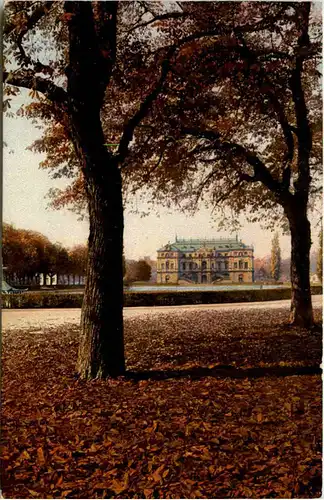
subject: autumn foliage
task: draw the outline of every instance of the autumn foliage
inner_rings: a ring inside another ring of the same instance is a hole
[[[79,336],[77,327],[46,328],[41,334],[37,325],[31,330],[9,330],[4,333],[3,358],[2,435],[2,487],[5,498],[310,498],[321,495],[321,381],[319,365],[322,357],[320,332],[287,327],[288,310],[263,311],[201,311],[143,316],[125,320],[125,341],[128,377],[87,382],[76,378],[75,367]]]
[[[84,276],[86,272],[87,254],[87,249],[86,245],[77,245],[71,248],[65,248],[62,244],[52,242],[44,235],[35,231],[21,229],[17,228],[10,224],[4,223],[3,227],[2,250],[3,264],[5,268],[5,274],[9,281],[17,283],[33,282],[34,279],[41,274],[52,276],[55,274],[60,275],[73,275]]]

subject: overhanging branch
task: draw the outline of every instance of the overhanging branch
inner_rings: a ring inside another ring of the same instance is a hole
[[[49,100],[60,105],[67,106],[68,101],[67,99],[67,95],[63,88],[56,85],[49,80],[39,77],[35,77],[33,73],[29,71],[18,71],[11,73],[5,72],[3,75],[3,80],[5,84],[6,84],[38,91],[45,95]]]
[[[139,23],[133,26],[124,32],[129,33],[140,28],[146,27],[158,21],[163,21],[173,19],[177,19],[181,18],[188,17],[188,13],[180,12],[169,12],[171,13],[167,13],[159,15],[154,16],[153,18],[145,22]]]
[[[56,2],[52,1],[47,1],[40,4],[26,20],[26,24],[24,26],[22,31],[23,35],[28,31],[34,27],[42,17],[48,13],[52,6]],[[17,25],[13,22],[6,22],[3,31],[4,35],[9,35],[17,29]]]
[[[240,158],[244,158],[249,165],[253,167],[254,173],[253,177],[246,174],[242,174],[240,182],[244,180],[250,182],[261,182],[272,192],[276,194],[282,193],[282,184],[275,179],[260,158],[254,153],[250,151],[243,146],[237,143],[228,141],[223,141],[220,136],[220,134],[211,130],[200,130],[192,128],[183,128],[181,132],[185,135],[191,135],[199,138],[203,138],[207,139],[213,143],[216,150],[228,153],[233,157],[237,159]]]
[[[162,90],[169,71],[171,59],[177,48],[177,46],[172,46],[168,51],[167,55],[162,64],[160,77],[152,91],[147,96],[141,104],[138,110],[128,122],[125,127],[120,141],[117,156],[118,162],[121,164],[127,156],[130,142],[132,141],[135,129],[146,116],[152,104],[155,100]]]
[[[261,65],[259,74],[261,78],[260,88],[260,92],[268,97],[274,111],[280,124],[285,141],[287,150],[283,160],[283,166],[282,181],[285,189],[288,189],[290,185],[291,173],[291,164],[294,154],[294,149],[293,130],[287,119],[284,109],[277,97],[276,92],[263,67]],[[242,45],[242,55],[248,60],[250,64],[257,62],[256,52],[251,50],[247,45],[241,33],[238,37]],[[291,59],[291,55],[286,57]]]

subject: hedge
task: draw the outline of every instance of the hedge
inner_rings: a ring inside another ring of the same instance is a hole
[[[150,292],[124,292],[124,306],[168,306],[198,304],[228,303],[241,302],[270,301],[275,300],[290,299],[291,295],[291,288],[283,288],[281,289],[261,289],[239,290],[213,291],[188,291],[178,292],[168,291],[162,292],[158,291]],[[19,295],[2,294],[2,308],[78,308],[82,306],[83,293],[66,293],[66,294],[51,292],[27,292]],[[322,286],[315,286],[311,288],[312,294],[322,294]]]

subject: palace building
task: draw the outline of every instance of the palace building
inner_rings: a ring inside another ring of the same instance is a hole
[[[213,283],[218,281],[235,282],[254,282],[254,264],[253,247],[245,244],[237,238],[231,239],[178,239],[177,236],[174,243],[169,243],[157,251],[157,283],[162,284],[166,284],[170,283],[177,284],[182,282],[191,283]]]

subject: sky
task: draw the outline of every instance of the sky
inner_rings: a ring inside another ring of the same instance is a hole
[[[39,163],[44,159],[43,155],[34,153],[26,149],[41,133],[30,120],[20,117],[10,118],[4,117],[4,140],[7,145],[3,151],[3,220],[20,228],[35,230],[44,234],[53,242],[59,242],[68,247],[87,241],[88,233],[88,221],[79,221],[77,215],[67,210],[54,211],[48,208],[48,200],[46,196],[50,188],[64,186],[67,182],[62,179],[53,180],[46,171],[39,168]],[[130,212],[125,206],[125,258],[136,259],[146,256],[156,259],[156,250],[168,242],[173,242],[176,234],[179,238],[204,238],[235,237],[236,233],[225,231],[219,232],[207,209],[202,209],[194,216],[186,216],[176,211],[171,212],[157,206],[153,213],[145,217]],[[248,224],[242,216],[243,225],[237,236],[245,243],[254,245],[254,253],[257,258],[269,255],[273,233],[262,229],[259,224]],[[290,237],[286,235],[280,235],[280,243],[283,258],[288,257],[290,253]],[[315,244],[316,249],[318,228],[313,225]],[[23,96],[11,106],[14,112]],[[137,207],[141,212],[141,206],[139,202]],[[159,216],[155,215],[157,208]]]

